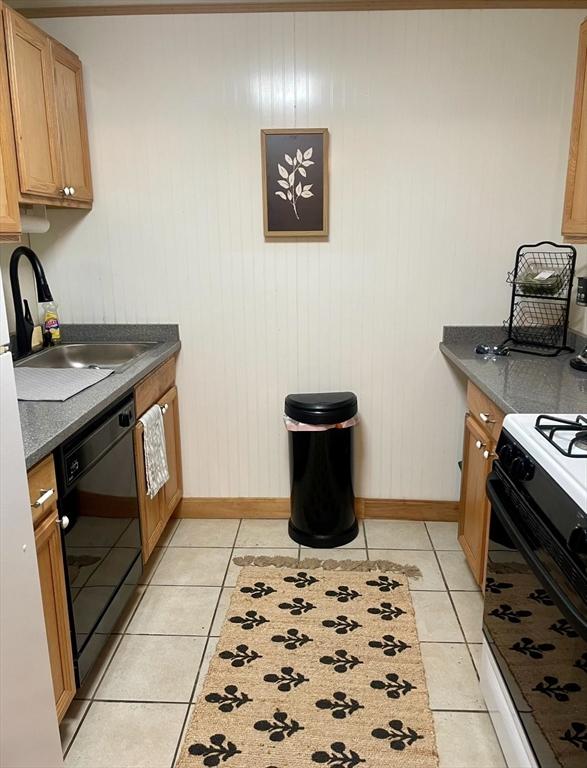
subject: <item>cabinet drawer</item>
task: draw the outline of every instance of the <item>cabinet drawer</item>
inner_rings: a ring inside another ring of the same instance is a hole
[[[176,362],[175,357],[172,357],[139,383],[135,388],[135,404],[137,417],[139,417],[165,394],[175,384],[176,366]]]
[[[28,480],[31,509],[33,520],[35,526],[45,517],[48,511],[55,507],[57,499],[57,490],[55,470],[53,457],[49,456],[31,469],[28,473]]]
[[[469,380],[467,388],[467,397],[468,409],[475,420],[482,429],[486,432],[488,436],[496,440],[500,433],[504,417],[503,412],[477,387]]]

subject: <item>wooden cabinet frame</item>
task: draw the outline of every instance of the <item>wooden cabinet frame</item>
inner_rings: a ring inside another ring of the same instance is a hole
[[[7,53],[5,44],[4,23],[2,11],[2,5],[0,1],[0,181],[1,185],[0,192],[0,240],[14,240],[18,241],[21,230],[19,204],[19,182],[13,126],[11,117],[12,113],[10,101],[10,93],[8,75]]]

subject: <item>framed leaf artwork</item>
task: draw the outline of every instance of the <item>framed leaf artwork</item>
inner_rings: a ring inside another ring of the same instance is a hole
[[[328,237],[328,129],[263,129],[261,135],[264,227],[265,238]]]

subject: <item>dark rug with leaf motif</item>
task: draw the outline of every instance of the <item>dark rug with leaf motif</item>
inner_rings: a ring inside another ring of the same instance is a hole
[[[229,768],[316,768],[321,765],[333,768],[394,768],[437,768],[438,760],[434,730],[407,577],[398,573],[390,573],[252,566],[242,568],[209,670],[185,737],[178,765],[182,768],[225,766]]]

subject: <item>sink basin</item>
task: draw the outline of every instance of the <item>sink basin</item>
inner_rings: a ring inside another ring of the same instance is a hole
[[[32,355],[16,363],[17,367],[52,368],[99,368],[119,370],[134,362],[159,342],[114,342],[110,343],[92,342],[90,343],[76,343],[62,344]]]

